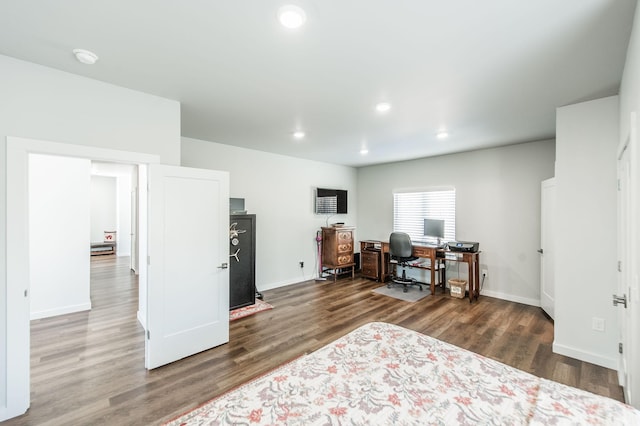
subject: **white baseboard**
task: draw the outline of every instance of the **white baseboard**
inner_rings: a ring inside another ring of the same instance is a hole
[[[258,291],[262,292],[264,291],[273,289],[290,285],[295,284],[301,284],[305,282],[306,281],[300,281],[300,279],[292,279],[290,280],[286,280],[273,283],[259,285],[258,287]]]
[[[603,356],[557,343],[554,340],[552,347],[553,352],[562,355],[570,357],[582,361],[587,362],[607,368],[614,370],[618,369],[618,363],[617,359],[608,358]]]
[[[535,299],[512,295],[500,292],[497,292],[489,290],[483,290],[480,295],[480,297],[485,296],[492,297],[500,299],[528,305],[533,306],[540,307],[541,305],[539,299]]]
[[[537,307],[541,306],[539,299],[534,299],[488,290],[482,290],[480,297],[485,296],[491,297]],[[299,284],[301,283],[300,279],[292,279],[278,282],[261,285],[258,290],[260,291],[264,291],[295,284]],[[325,280],[333,282],[333,277],[329,276]]]
[[[32,320],[46,318],[61,315],[77,312],[91,310],[91,302],[81,304],[65,306],[47,310],[32,312],[30,314],[30,319]]]

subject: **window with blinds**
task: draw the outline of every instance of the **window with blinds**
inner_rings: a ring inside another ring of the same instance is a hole
[[[394,193],[394,219],[393,230],[399,232],[405,232],[409,234],[413,240],[425,240],[424,231],[424,218],[445,220],[444,233],[444,241],[451,241],[455,240],[455,212],[456,208],[455,193],[455,189],[439,189],[437,190],[428,190],[420,192],[400,192]]]

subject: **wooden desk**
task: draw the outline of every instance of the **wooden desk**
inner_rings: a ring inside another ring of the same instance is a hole
[[[463,262],[468,264],[468,290],[470,304],[473,300],[473,298],[478,299],[480,291],[479,266],[480,262],[480,252],[458,252],[442,249],[434,246],[424,245],[417,243],[413,243],[413,248],[412,252],[413,256],[430,260],[430,265],[436,265],[439,259],[445,262]],[[430,290],[432,295],[435,294],[435,275],[437,267],[423,267],[419,265],[411,266],[411,267],[430,270]],[[388,263],[384,261],[381,267],[381,274],[383,283],[391,276]],[[379,242],[367,241],[367,243],[379,243],[380,250],[383,258],[385,254],[389,254],[389,243],[381,241]]]

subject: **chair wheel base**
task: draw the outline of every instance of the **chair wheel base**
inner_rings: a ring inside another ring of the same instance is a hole
[[[409,288],[409,286],[413,285],[418,286],[420,291],[423,291],[423,286],[414,279],[410,279],[398,277],[394,277],[391,282],[387,283],[387,288],[391,288],[392,285],[402,285],[403,287],[403,291],[404,293],[408,292]]]

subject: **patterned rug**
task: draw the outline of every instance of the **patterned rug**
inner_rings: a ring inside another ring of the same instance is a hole
[[[256,313],[261,312],[267,310],[273,309],[273,306],[259,299],[256,299],[256,304],[247,306],[230,311],[230,316],[229,320],[231,321],[252,315]]]

